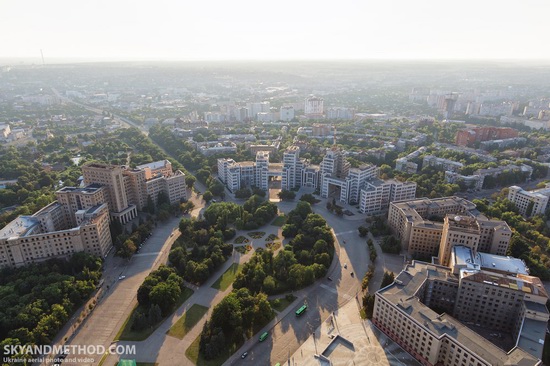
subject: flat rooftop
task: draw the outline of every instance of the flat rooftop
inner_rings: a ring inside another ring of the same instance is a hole
[[[39,222],[36,217],[28,216],[20,216],[13,220],[0,230],[0,239],[6,239],[14,237],[21,237],[33,232],[33,228],[39,226]]]
[[[519,274],[528,275],[529,273],[528,268],[524,262],[520,259],[508,256],[503,256],[487,253],[478,252],[475,256],[470,248],[461,245],[453,247],[452,260],[455,265],[465,266],[466,268],[480,270],[486,269],[495,271],[504,272],[511,274]]]
[[[546,337],[547,322],[526,318],[524,321],[517,343],[517,346],[534,353],[538,354],[542,354],[544,345],[545,335]],[[544,307],[544,305],[538,304]]]
[[[394,283],[378,291],[377,294],[396,306],[423,327],[438,338],[448,337],[453,339],[494,366],[529,365],[537,365],[539,360],[525,350],[515,347],[507,353],[451,316],[446,314],[439,315],[421,302],[417,295],[427,279],[439,279],[443,281],[458,281],[458,277],[453,275],[448,268],[417,261],[412,261],[396,278]]]
[[[493,254],[479,252],[475,258],[475,262],[479,264],[481,268],[490,268],[499,270],[511,273],[517,273],[529,275],[528,268],[525,263],[521,259],[508,256],[501,256]]]
[[[502,274],[485,270],[475,271],[463,270],[460,274],[461,278],[480,283],[484,283],[489,285],[512,289],[518,291],[539,296],[549,297],[542,283],[538,277],[519,274],[515,277],[510,275]]]
[[[101,189],[102,187],[101,185],[97,184],[92,184],[88,185],[85,187],[64,187],[58,190],[57,192],[78,192],[86,194],[94,193]]]
[[[166,167],[169,163],[169,161],[167,160],[160,160],[162,161],[158,161],[140,165],[136,166],[136,168],[142,170],[148,168],[149,168],[152,170],[154,170]]]

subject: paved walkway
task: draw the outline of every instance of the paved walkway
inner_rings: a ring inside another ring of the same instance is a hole
[[[195,293],[167,319],[145,340],[140,342],[126,341],[117,342],[117,344],[124,345],[136,345],[137,354],[127,356],[142,362],[156,362],[162,365],[193,365],[193,363],[186,358],[185,352],[194,340],[198,337],[202,330],[204,324],[211,314],[213,307],[218,303],[232,290],[232,285],[224,291],[217,290],[211,287],[214,282],[234,263],[238,263],[242,264],[250,259],[252,252],[242,255],[234,251],[233,256],[223,265],[202,285],[198,289],[195,285]],[[197,304],[209,307],[208,312],[181,340],[167,335],[168,331],[193,304]],[[109,355],[103,365],[114,365],[118,360],[120,355]]]
[[[273,362],[279,362],[284,365],[316,366],[323,365],[343,366],[354,365],[390,366],[405,365],[415,366],[419,365],[411,356],[371,325],[370,321],[363,321],[359,315],[359,305],[358,301],[351,301],[334,312],[324,321],[288,360],[273,360]]]
[[[170,247],[177,237],[172,231],[180,219],[174,218],[167,222],[159,225],[152,233],[146,244],[142,249],[141,254],[158,253],[154,255],[133,256],[129,262],[125,260],[121,266],[117,258],[106,265],[105,278],[105,292],[102,299],[74,336],[68,343],[72,345],[101,345],[107,348],[137,302],[136,296],[137,290],[150,271],[158,267],[161,263],[165,263]],[[79,362],[78,366],[97,364],[101,355],[78,353],[81,358],[89,357],[91,362]],[[124,274],[125,280],[118,280],[118,276]],[[71,364],[69,361],[63,364]]]
[[[185,355],[185,351],[200,334],[206,321],[210,318],[213,307],[221,301],[232,289],[232,285],[224,291],[220,291],[211,287],[214,282],[234,263],[244,264],[250,259],[257,248],[264,248],[268,242],[283,241],[280,226],[266,225],[256,230],[238,230],[235,239],[242,235],[250,240],[242,245],[249,244],[255,249],[243,255],[234,251],[231,258],[227,261],[200,287],[192,285],[188,286],[196,292],[171,316],[167,319],[145,340],[140,342],[120,341],[118,345],[136,345],[137,355],[127,355],[141,362],[156,362],[162,365],[194,365]],[[181,340],[167,335],[169,330],[194,303],[210,308],[207,313]],[[125,358],[121,355],[109,355],[103,364],[108,365],[116,363],[120,357]],[[262,238],[254,239],[248,234],[256,231],[265,233]],[[279,239],[266,240],[270,234],[276,235]]]

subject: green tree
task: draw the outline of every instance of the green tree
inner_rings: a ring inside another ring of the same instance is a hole
[[[283,189],[278,193],[278,197],[282,200],[291,200],[295,199],[296,195],[295,192]]]
[[[385,271],[384,274],[381,284],[380,288],[383,288],[394,282],[395,276],[393,272],[389,272]]]
[[[209,191],[205,191],[203,195],[203,198],[207,203],[211,201],[213,197],[213,194]]]
[[[195,177],[191,175],[187,175],[185,178],[185,182],[188,188],[193,188],[194,185],[196,181],[196,179]]]

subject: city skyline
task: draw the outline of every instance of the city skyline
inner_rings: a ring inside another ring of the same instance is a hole
[[[433,0],[413,3],[399,0],[388,3],[359,2],[351,0],[341,1],[337,9],[310,2],[296,3],[285,0],[270,8],[257,6],[253,1],[176,4],[165,1],[156,2],[154,7],[141,1],[138,6],[130,1],[78,3],[63,0],[55,3],[3,1],[0,19],[0,33],[6,35],[0,55],[0,59],[23,59],[41,63],[41,50],[46,61],[65,59],[90,61],[157,60],[288,60],[390,59],[403,60],[443,59],[447,60],[468,59],[502,59],[541,60],[550,59],[550,50],[542,46],[537,35],[548,34],[548,25],[544,18],[550,11],[550,3],[541,0],[476,2],[468,0],[454,6],[445,5]]]

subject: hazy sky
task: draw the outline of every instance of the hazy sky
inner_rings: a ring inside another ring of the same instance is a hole
[[[184,60],[189,59],[318,59],[457,58],[461,59],[484,58],[550,59],[550,0],[378,0],[315,0],[282,0],[276,1],[248,0],[150,0],[0,0],[0,58],[39,57],[41,48],[46,59],[60,57],[106,59]]]

